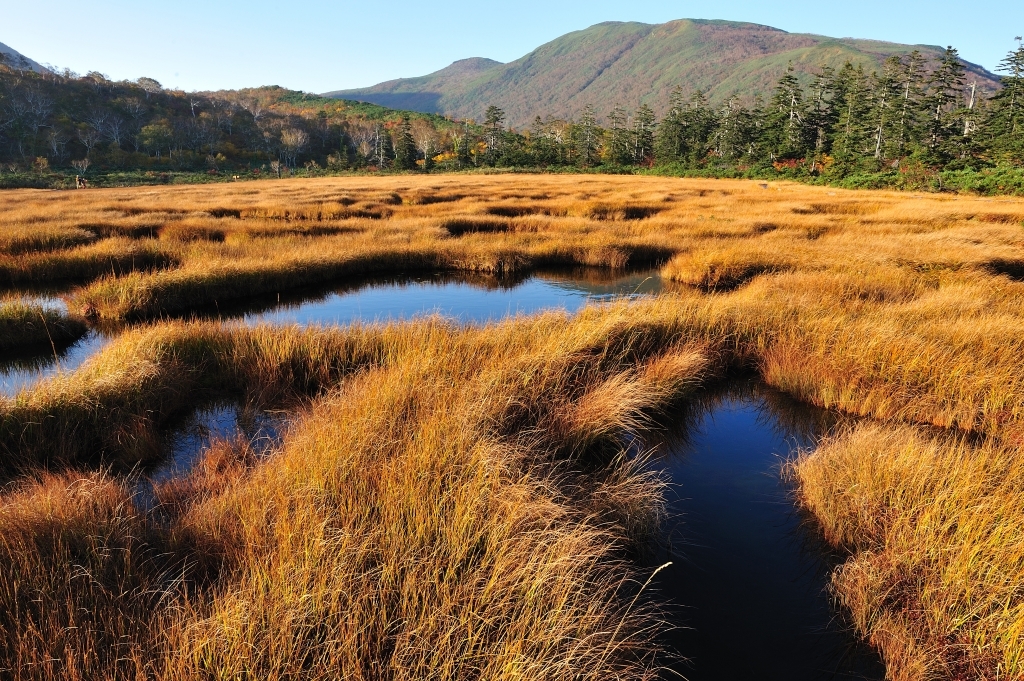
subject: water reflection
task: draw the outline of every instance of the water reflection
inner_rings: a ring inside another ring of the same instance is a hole
[[[250,410],[233,403],[220,403],[207,406],[196,411],[166,435],[164,445],[165,459],[146,476],[155,484],[190,471],[198,461],[203,452],[216,440],[231,440],[241,437],[248,441],[254,452],[259,455],[267,453],[280,442],[285,423],[284,416],[280,413]]]
[[[790,491],[780,477],[780,464],[798,448],[808,447],[842,420],[837,415],[796,402],[764,386],[745,381],[713,394],[684,420],[686,436],[665,445],[665,455],[652,462],[671,477],[670,512],[679,522],[666,533],[666,554],[658,557],[675,563],[659,575],[659,590],[678,605],[678,629],[670,635],[672,647],[688,660],[674,664],[674,671],[693,681],[748,679],[793,681],[827,679],[884,679],[884,669],[874,653],[858,642],[839,617],[826,591],[829,573],[839,558],[824,547],[793,506]]]
[[[438,313],[466,323],[482,323],[517,314],[529,314],[554,307],[574,312],[589,301],[602,301],[618,296],[653,294],[661,291],[661,280],[656,271],[624,273],[594,268],[575,268],[534,274],[519,279],[467,274],[406,274],[355,280],[323,287],[255,297],[228,305],[217,305],[189,314],[195,318],[241,320],[247,323],[343,325],[358,321],[410,319],[418,315]],[[0,394],[12,396],[46,376],[73,370],[115,338],[121,328],[95,329],[77,342],[65,348],[45,348],[18,355],[0,356]],[[63,304],[56,297],[51,304]]]
[[[281,443],[287,419],[282,412],[257,411],[232,403],[214,403],[199,408],[163,435],[163,457],[160,463],[151,469],[142,471],[135,484],[135,502],[141,509],[152,510],[158,502],[154,489],[159,484],[187,474],[200,462],[201,458],[214,442],[244,439],[249,445],[249,450],[258,457],[267,456]]]
[[[654,272],[612,277],[601,276],[592,270],[581,269],[538,274],[522,279],[444,274],[416,274],[372,280],[355,287],[309,295],[293,301],[285,299],[264,311],[251,311],[242,315],[247,323],[347,324],[359,320],[367,321],[409,319],[419,315],[436,313],[469,323],[482,323],[520,314],[530,314],[546,309],[559,308],[574,312],[589,301],[599,301],[625,295],[629,296],[656,293],[661,290],[661,279]]]
[[[50,376],[62,371],[67,372],[73,371],[110,342],[115,334],[110,332],[93,329],[73,343],[63,346],[49,347],[0,355],[0,394],[12,396],[36,383],[43,377]]]

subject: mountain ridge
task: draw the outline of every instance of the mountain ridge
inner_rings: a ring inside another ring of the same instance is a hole
[[[436,72],[413,78],[399,78],[365,88],[327,92],[324,96],[360,100],[391,107],[479,119],[488,105],[495,104],[505,109],[510,124],[522,128],[536,115],[560,118],[574,117],[586,106],[593,106],[601,117],[617,104],[631,109],[642,103],[652,106],[660,116],[667,109],[669,94],[678,85],[686,91],[704,90],[713,104],[721,104],[733,95],[751,100],[754,94],[767,95],[790,62],[805,85],[821,63],[839,68],[847,61],[878,71],[887,56],[919,50],[931,61],[936,61],[943,48],[929,45],[906,45],[875,40],[792,33],[759,24],[718,20],[682,19],[659,24],[635,22],[603,22],[579,31],[567,33],[506,64],[478,57],[459,61]],[[969,80],[990,91],[998,88],[998,78],[979,66],[965,61]],[[474,62],[474,69],[453,68],[464,62]]]
[[[22,67],[41,73],[48,70],[38,63],[3,43],[0,43],[0,54],[7,58],[8,62],[13,66],[17,68]]]

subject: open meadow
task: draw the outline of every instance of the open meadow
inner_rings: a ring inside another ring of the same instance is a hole
[[[793,499],[813,529],[846,558],[831,576],[831,592],[858,634],[880,651],[890,680],[1024,679],[1024,199],[842,190],[781,183],[616,176],[442,175],[315,179],[77,191],[0,191],[0,352],[59,352],[78,338],[101,328],[112,339],[74,371],[57,372],[0,402],[0,676],[15,679],[653,679],[662,674],[661,632],[672,625],[643,560],[666,520],[666,481],[657,471],[658,442],[677,415],[729,376],[750,375],[799,401],[849,414],[845,424],[783,466]],[[561,268],[618,271],[657,268],[661,293],[473,325],[440,316],[339,326],[258,323],[219,318],[221,308],[319,286],[401,273],[468,273],[503,280]],[[214,438],[178,476],[149,479],[166,454],[165,431],[204,405],[218,401],[280,416],[280,435],[266,452],[244,438]]]

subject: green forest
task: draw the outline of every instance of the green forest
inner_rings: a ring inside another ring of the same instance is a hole
[[[968,81],[956,49],[948,48],[939,60],[930,62],[919,52],[889,57],[881,72],[866,73],[862,67],[820,68],[810,86],[802,86],[790,67],[768,96],[730,100],[722,107],[711,107],[702,91],[674,90],[668,111],[659,119],[651,108],[618,106],[608,113],[585,109],[572,119],[537,118],[527,130],[510,129],[498,102],[479,120],[454,121],[438,115],[396,111],[379,106],[316,96],[274,87],[192,94],[164,88],[153,79],[113,82],[101,74],[39,73],[11,64],[0,64],[0,186],[74,187],[76,174],[97,185],[152,183],[358,172],[452,171],[496,168],[557,171],[635,172],[716,177],[782,178],[851,186],[1024,193],[1024,45],[1018,44],[999,65],[1002,88],[989,94]]]

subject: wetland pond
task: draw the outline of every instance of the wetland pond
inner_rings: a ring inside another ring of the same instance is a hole
[[[657,576],[654,586],[661,597],[668,599],[676,630],[667,635],[672,649],[688,659],[675,662],[667,679],[681,675],[690,681],[728,681],[747,678],[767,681],[884,680],[884,669],[876,653],[858,641],[842,620],[827,591],[830,570],[840,561],[793,505],[791,487],[782,479],[781,464],[799,449],[807,449],[841,421],[834,413],[801,404],[755,380],[735,380],[712,391],[676,424],[674,438],[662,443],[650,465],[665,474],[671,484],[668,500],[670,518],[662,539],[664,546],[654,557],[654,563],[674,562]]]
[[[702,681],[745,679],[800,681],[867,679],[881,681],[885,673],[876,655],[859,643],[845,625],[826,591],[830,572],[840,558],[820,543],[793,505],[790,490],[780,477],[781,462],[798,448],[810,446],[837,423],[834,415],[793,401],[755,381],[736,380],[712,392],[678,420],[650,463],[672,483],[668,497],[670,517],[649,567],[672,561],[652,582],[658,598],[668,600],[675,629],[665,641],[681,659],[671,664],[666,677]],[[481,276],[431,275],[397,276],[265,297],[195,315],[256,324],[343,325],[356,321],[395,320],[436,313],[472,324],[554,308],[575,311],[590,301],[657,293],[663,288],[656,271],[614,276],[591,269],[571,271],[538,273],[516,282]],[[280,415],[247,413],[233,404],[204,405],[165,437],[165,461],[150,472],[139,490],[144,498],[148,484],[188,470],[212,439],[243,436],[259,450],[271,450],[286,424]],[[61,353],[0,359],[0,394],[12,395],[46,375],[74,369],[117,336],[115,332],[92,331]]]
[[[357,321],[400,320],[435,313],[463,322],[482,323],[520,314],[530,314],[547,309],[577,310],[589,301],[607,300],[619,296],[632,296],[658,293],[663,289],[657,270],[616,274],[594,268],[575,268],[570,270],[542,272],[520,279],[505,279],[483,275],[431,274],[400,275],[347,282],[339,286],[293,291],[202,310],[193,317],[243,321],[248,324],[344,325]],[[42,377],[73,370],[115,338],[119,330],[91,329],[81,340],[54,353],[50,347],[40,351],[0,356],[0,395],[13,396]],[[63,306],[58,296],[25,296],[48,306]]]

